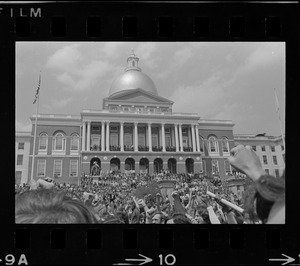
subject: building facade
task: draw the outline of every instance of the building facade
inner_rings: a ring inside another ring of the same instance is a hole
[[[127,66],[122,74],[114,80],[109,91],[108,97],[103,99],[102,110],[84,110],[78,115],[38,114],[37,129],[34,157],[33,178],[37,179],[45,176],[55,177],[57,182],[78,182],[82,172],[87,174],[92,173],[93,166],[97,164],[100,168],[102,173],[116,169],[122,172],[131,171],[138,173],[156,173],[162,170],[168,170],[172,173],[201,173],[206,174],[215,173],[224,178],[231,169],[227,160],[230,150],[234,145],[233,132],[233,123],[229,120],[210,120],[202,119],[197,113],[177,113],[172,110],[173,102],[159,95],[157,88],[151,78],[142,72],[138,65],[139,58],[133,53],[127,57]],[[31,118],[32,124],[28,180],[31,176],[31,168],[35,127],[35,114]],[[100,172],[95,172],[98,177]]]
[[[242,145],[247,145],[251,146],[258,156],[264,169],[267,173],[272,175],[278,177],[282,174],[285,168],[285,155],[286,151],[284,146],[282,136],[276,137],[272,136],[268,136],[265,134],[252,135],[250,134],[235,134],[234,137],[235,141],[235,145],[241,144]]]
[[[29,159],[30,148],[31,142],[31,133],[29,132],[16,132],[15,143],[15,182],[16,184],[20,184],[27,183],[28,179]]]

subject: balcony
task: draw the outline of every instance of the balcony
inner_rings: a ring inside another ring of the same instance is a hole
[[[166,146],[166,151],[169,152],[176,152],[176,147],[174,146]]]
[[[125,145],[124,146],[124,151],[134,151],[134,146],[132,145],[133,146]]]
[[[155,151],[153,152],[158,151],[162,151],[162,146],[152,146],[152,151]]]
[[[101,147],[102,146],[98,145],[94,144],[96,145],[90,146],[90,151],[101,151]]]
[[[183,151],[186,152],[192,152],[193,150],[193,148],[191,147],[183,147]]]
[[[149,151],[149,147],[147,146],[139,145],[138,147],[138,151]]]
[[[121,149],[121,147],[119,146],[114,145],[110,145],[110,151],[120,151]]]

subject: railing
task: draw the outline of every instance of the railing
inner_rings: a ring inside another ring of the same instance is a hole
[[[166,146],[166,151],[171,152],[176,152],[176,147],[174,146]]]
[[[138,147],[138,151],[149,151],[149,147],[147,146],[139,145]]]
[[[162,151],[162,146],[152,146],[152,151]]]
[[[113,151],[120,151],[121,149],[121,147],[120,146],[110,145],[110,149],[108,150]]]
[[[183,147],[183,151],[186,152],[192,152],[193,151],[192,147]]]

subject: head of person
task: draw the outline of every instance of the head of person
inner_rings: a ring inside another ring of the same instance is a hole
[[[71,198],[73,197],[67,196],[65,192],[60,192],[53,189],[40,189],[36,190],[32,190],[16,195],[15,202],[15,223],[42,224],[74,224],[97,223],[97,220],[93,212],[80,201]]]
[[[155,224],[164,224],[165,222],[165,220],[162,214],[160,213],[156,213],[152,218],[152,223]]]
[[[167,221],[167,224],[190,224],[192,223],[190,219],[183,214],[176,214],[172,216],[172,218]]]

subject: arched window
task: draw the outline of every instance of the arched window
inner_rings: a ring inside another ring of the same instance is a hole
[[[72,134],[71,136],[71,140],[70,147],[71,151],[78,151],[79,149],[79,135],[77,134]]]
[[[203,152],[204,152],[204,138],[200,136],[199,138],[200,146],[200,151]]]
[[[224,137],[223,136],[222,141],[223,153],[229,153],[229,145],[228,138]]]
[[[66,141],[65,136],[62,132],[58,133],[54,136],[53,141],[53,150],[56,151],[65,151]]]
[[[47,151],[48,139],[48,135],[45,133],[41,133],[39,137],[39,151]]]
[[[209,152],[212,153],[218,153],[219,151],[218,146],[218,142],[216,137],[214,136],[210,136],[208,140],[209,146]]]

